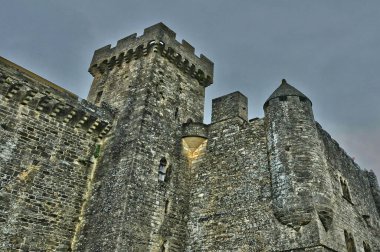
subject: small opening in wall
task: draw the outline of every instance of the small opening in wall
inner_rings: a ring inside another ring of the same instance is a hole
[[[164,213],[167,214],[168,213],[170,201],[167,199],[165,202],[165,206]]]
[[[170,164],[169,166],[166,170],[166,172],[164,180],[165,183],[170,183],[172,171],[172,167]]]
[[[369,244],[364,241],[363,240],[363,244],[364,252],[371,252],[371,249]]]
[[[280,96],[279,99],[281,101],[287,101],[287,96]]]
[[[352,203],[351,197],[347,183],[346,179],[345,181],[342,177],[340,177],[340,181],[342,190],[342,196],[351,203]]]
[[[162,244],[160,250],[160,252],[167,252],[168,250],[168,242],[166,239]]]
[[[288,151],[290,151],[290,146],[285,146],[285,150]]]
[[[95,103],[99,103],[101,99],[103,92],[104,91],[99,91],[97,94],[95,101]]]
[[[304,97],[299,97],[299,100],[302,102],[306,102],[308,100]]]
[[[159,92],[160,96],[161,96],[161,100],[165,100],[165,98],[163,94],[163,92]]]
[[[174,116],[176,120],[178,117],[178,108],[175,109],[175,113]]]
[[[345,242],[346,242],[347,252],[356,252],[356,249],[354,240],[352,234],[347,232],[348,231],[344,230]]]
[[[162,157],[160,161],[158,175],[159,173],[159,181],[165,181],[166,173],[166,169],[167,161],[165,157]]]
[[[248,120],[250,121],[248,122],[251,122],[259,120],[259,119],[260,118],[256,117]]]
[[[9,130],[9,127],[6,125],[8,124],[2,123],[1,122],[0,127],[5,130]]]
[[[246,108],[244,107],[242,107],[242,110],[246,110]]]
[[[370,216],[368,215],[362,215],[363,218],[365,222],[368,227],[372,227],[371,226]]]

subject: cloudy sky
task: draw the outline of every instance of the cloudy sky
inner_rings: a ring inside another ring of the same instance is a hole
[[[0,55],[85,98],[92,80],[87,71],[94,50],[108,44],[116,45],[117,40],[136,32],[140,35],[146,27],[162,21],[177,33],[177,40],[185,39],[195,47],[197,54],[203,53],[215,63],[214,84],[208,88],[206,96],[206,123],[210,120],[211,99],[238,90],[249,98],[249,112],[250,118],[263,116],[262,104],[280,83],[284,77],[312,100],[316,119],[363,169],[374,169],[380,178],[380,73],[380,1],[328,0],[313,1],[309,0],[233,0],[119,0],[96,1],[86,0],[0,0]]]

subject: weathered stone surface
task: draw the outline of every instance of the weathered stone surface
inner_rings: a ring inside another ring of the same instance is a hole
[[[6,60],[1,57],[0,62],[0,212],[0,251],[9,251],[67,251],[71,246],[71,242],[78,224],[83,201],[90,178],[91,171],[94,167],[94,158],[93,154],[96,144],[101,144],[102,139],[111,124],[112,116],[108,111],[79,100],[76,96],[64,91],[39,77],[32,74]]]
[[[139,38],[134,34],[118,41],[115,47],[106,46],[95,51],[89,70],[94,79],[87,101],[78,99],[75,95],[4,59],[0,59],[0,251],[7,251],[224,251],[380,251],[380,187],[373,172],[361,170],[358,166],[314,119],[311,101],[303,94],[284,80],[264,104],[265,118],[248,120],[248,99],[238,91],[213,100],[212,122],[208,125],[203,123],[205,88],[213,82],[213,63],[204,56],[195,56],[193,47],[185,41],[175,41],[175,33],[161,23],[146,29]]]

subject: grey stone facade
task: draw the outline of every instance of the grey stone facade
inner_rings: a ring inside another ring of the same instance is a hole
[[[134,34],[119,41],[114,48],[107,46],[95,51],[89,70],[94,79],[87,101],[78,99],[75,95],[4,59],[0,59],[0,231],[0,251],[7,251],[284,251],[380,251],[380,187],[373,172],[361,169],[314,119],[311,100],[284,80],[264,104],[265,118],[248,120],[248,100],[242,93],[235,92],[213,100],[211,124],[203,124],[205,88],[213,83],[213,63],[204,56],[195,56],[193,47],[185,41],[176,41],[174,32],[161,23],[146,29],[139,38]]]

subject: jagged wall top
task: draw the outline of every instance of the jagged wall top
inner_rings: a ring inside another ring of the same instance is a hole
[[[212,84],[213,80],[213,62],[202,54],[201,53],[199,58],[195,53],[195,48],[183,39],[181,43],[176,40],[176,33],[162,23],[159,23],[145,29],[143,35],[137,37],[136,33],[130,35],[118,41],[116,46],[112,48],[110,44],[95,51],[91,63],[89,70],[91,74],[94,74],[94,70],[103,63],[107,63],[108,66],[112,68],[117,62],[121,62],[123,60],[128,61],[132,59],[148,53],[153,49],[154,52],[160,51],[162,55],[166,57],[185,72],[190,74],[194,78],[198,79],[201,84],[205,86]]]
[[[106,103],[99,107],[79,98],[70,92],[56,85],[10,61],[0,57],[0,98],[7,102],[10,107],[19,104],[39,113],[46,114],[65,125],[69,125],[78,130],[81,130],[90,134],[97,134],[99,138],[103,138],[110,131],[115,112],[108,107]]]

